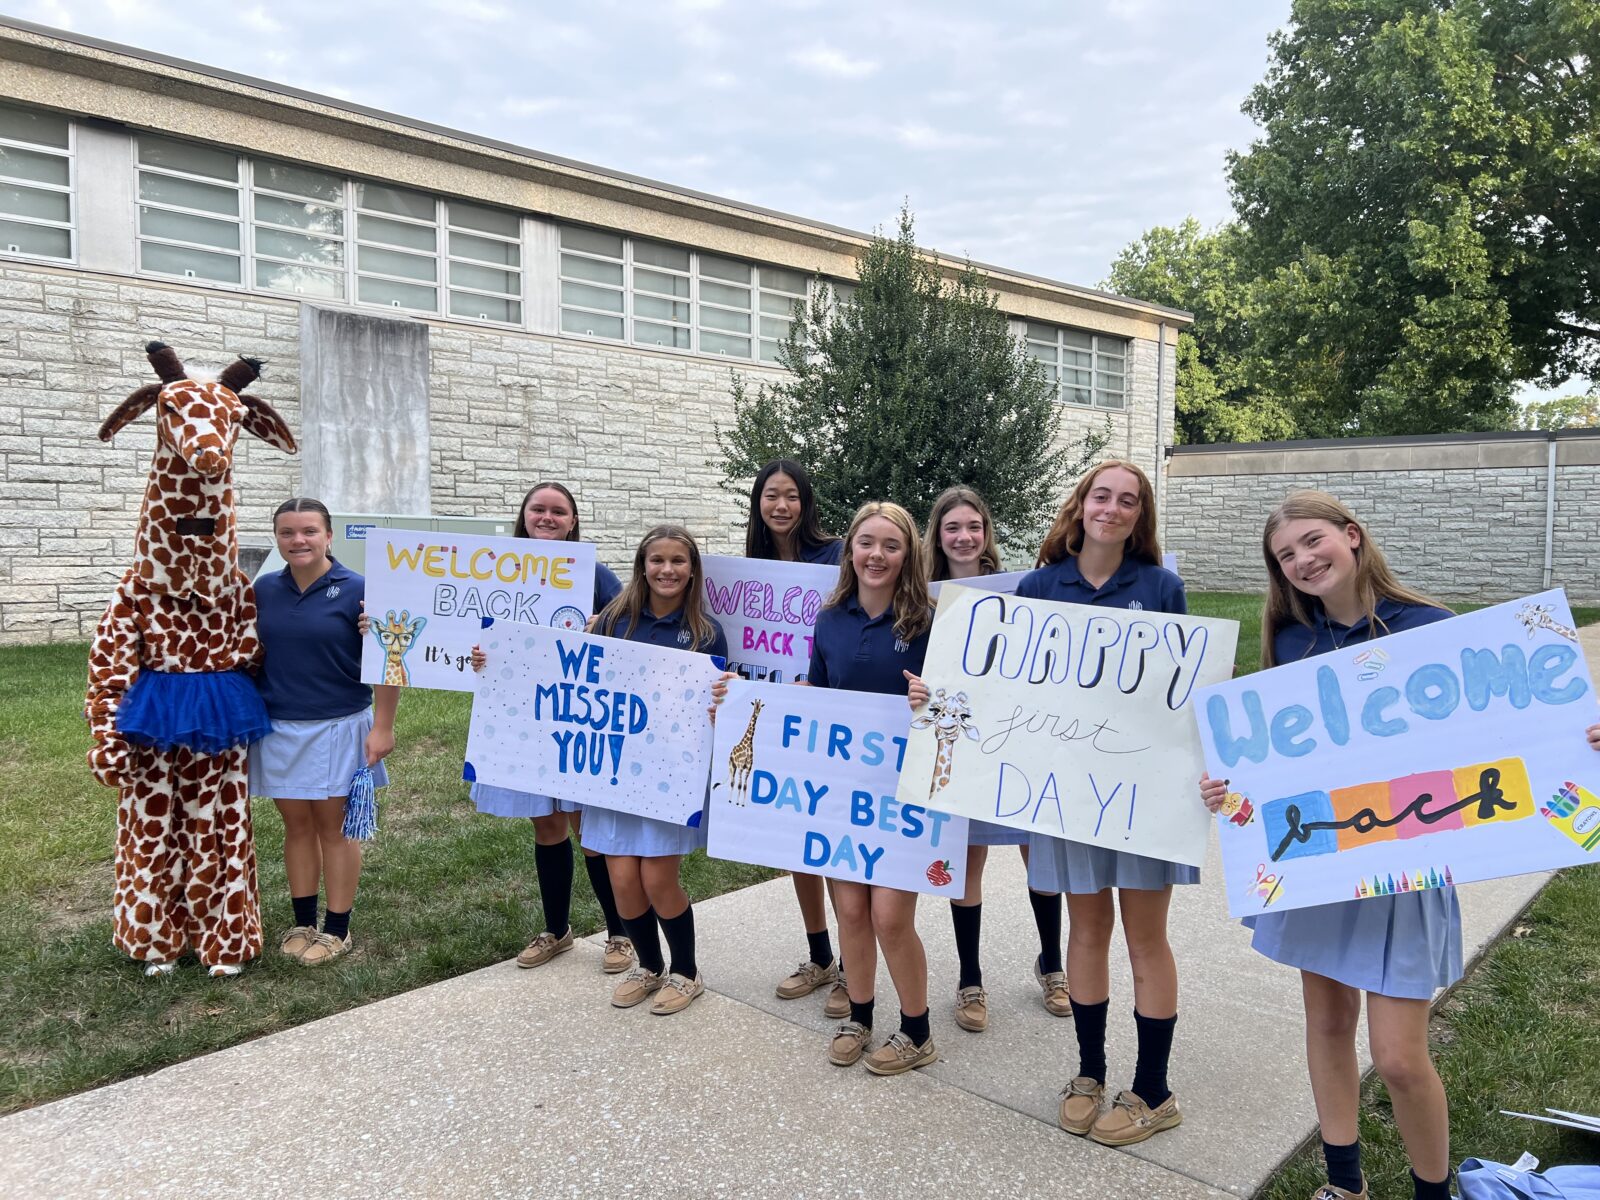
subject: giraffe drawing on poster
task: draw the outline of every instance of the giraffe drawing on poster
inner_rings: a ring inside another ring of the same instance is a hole
[[[938,688],[930,699],[926,713],[918,716],[910,723],[913,729],[932,728],[937,742],[937,752],[929,793],[930,800],[949,784],[953,767],[953,755],[956,743],[963,735],[971,740],[979,739],[979,731],[973,722],[966,692],[957,692],[953,697],[943,688]]]
[[[409,678],[404,660],[416,637],[427,623],[427,618],[420,616],[412,619],[408,610],[402,610],[397,617],[395,611],[390,609],[382,621],[374,623],[373,631],[384,651],[385,657],[384,684],[403,687],[409,686]]]
[[[751,714],[745,731],[741,739],[730,752],[728,762],[728,785],[733,795],[733,803],[743,807],[750,788],[753,766],[753,744],[756,724],[764,702],[756,698],[752,703]]]

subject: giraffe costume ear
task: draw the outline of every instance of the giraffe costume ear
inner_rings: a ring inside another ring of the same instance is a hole
[[[110,441],[114,435],[155,403],[165,385],[186,378],[186,372],[175,351],[161,341],[151,341],[145,345],[148,360],[161,382],[140,388],[128,396],[104,421],[98,434],[101,441]]]
[[[219,381],[223,386],[234,392],[246,407],[239,424],[243,430],[286,453],[293,454],[297,448],[295,440],[285,421],[268,403],[242,391],[261,376],[264,360],[241,355],[220,374]]]

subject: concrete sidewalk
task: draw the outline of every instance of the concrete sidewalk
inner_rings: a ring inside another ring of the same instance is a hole
[[[947,905],[926,898],[918,922],[929,949],[937,1064],[913,1075],[886,1079],[828,1065],[820,996],[782,1003],[771,989],[804,950],[790,883],[781,879],[696,906],[708,995],[671,1019],[612,1009],[592,942],[532,973],[504,964],[0,1120],[0,1195],[8,1197],[256,1197],[721,1196],[1020,1197],[1199,1198],[1250,1194],[1315,1126],[1303,1059],[1296,975],[1251,953],[1246,932],[1226,918],[1218,864],[1209,863],[1203,886],[1177,890],[1172,923],[1184,994],[1171,1079],[1185,1113],[1185,1124],[1129,1151],[1107,1150],[1055,1128],[1057,1093],[1077,1063],[1071,1022],[1045,1013],[1029,970],[1035,941],[1017,852],[993,848],[986,883],[983,948],[992,1027],[974,1036],[952,1023],[955,959]],[[1463,887],[1469,956],[1491,939],[1543,885],[1542,875]],[[1114,949],[1109,1055],[1113,1089],[1130,1081],[1134,1054],[1130,983],[1120,942]],[[878,996],[884,1035],[895,1028],[893,988],[881,973]]]

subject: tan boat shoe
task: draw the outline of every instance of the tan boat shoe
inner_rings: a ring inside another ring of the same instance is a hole
[[[842,974],[830,991],[824,1004],[823,1013],[828,1020],[843,1020],[850,1016],[850,999]]]
[[[664,984],[658,991],[650,1010],[653,1015],[671,1015],[681,1011],[706,990],[699,973],[692,979],[680,974],[674,973],[668,976]]]
[[[295,926],[286,932],[279,943],[279,951],[288,957],[298,959],[309,948],[318,931],[312,926]]]
[[[1311,1200],[1369,1200],[1369,1192],[1368,1183],[1363,1174],[1361,1190],[1354,1192],[1334,1186],[1330,1183],[1326,1183],[1318,1188],[1312,1195]]]
[[[1090,1139],[1104,1145],[1118,1147],[1140,1143],[1161,1131],[1179,1126],[1182,1120],[1175,1096],[1171,1095],[1152,1111],[1136,1093],[1125,1089],[1116,1096],[1110,1108],[1095,1120],[1088,1133]]]
[[[879,1075],[897,1075],[936,1062],[938,1055],[931,1038],[919,1047],[905,1032],[896,1032],[879,1048],[866,1056],[865,1063],[868,1072]]]
[[[516,962],[520,968],[533,968],[543,965],[555,957],[572,949],[575,940],[570,925],[565,934],[559,939],[553,934],[547,931],[539,934],[517,955]]]
[[[1079,1136],[1086,1136],[1101,1113],[1105,1089],[1104,1085],[1087,1076],[1077,1076],[1061,1092],[1058,1122],[1063,1131]]]
[[[636,963],[636,955],[631,940],[626,937],[609,937],[605,943],[603,955],[603,973],[610,975],[624,973]]]
[[[1043,992],[1043,1005],[1051,1015],[1059,1017],[1070,1017],[1072,1012],[1066,972],[1041,973],[1037,960],[1034,964],[1034,975]]]
[[[662,988],[666,981],[663,975],[648,970],[639,966],[634,966],[612,992],[611,1003],[614,1007],[629,1008],[640,1004]]]
[[[871,1038],[871,1029],[853,1021],[845,1021],[835,1032],[830,1044],[829,1061],[837,1066],[846,1067],[853,1065],[862,1057]]]
[[[352,940],[348,935],[341,939],[324,932],[317,932],[307,948],[299,957],[297,961],[306,966],[316,966],[323,965],[347,954],[352,948]]]
[[[825,985],[837,982],[839,978],[837,958],[825,967],[808,960],[801,962],[794,972],[782,980],[776,987],[776,997],[788,1000],[801,998],[811,994]]]
[[[972,986],[958,990],[954,1016],[956,1022],[962,1029],[973,1032],[986,1031],[988,1019],[987,1012],[986,994],[982,986]]]

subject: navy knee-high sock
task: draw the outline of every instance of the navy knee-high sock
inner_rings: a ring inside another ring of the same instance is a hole
[[[1138,1047],[1135,1074],[1131,1090],[1153,1109],[1165,1101],[1171,1094],[1167,1082],[1167,1072],[1177,1017],[1159,1019],[1146,1017],[1135,1010]]]
[[[1359,1140],[1346,1145],[1336,1145],[1323,1141],[1323,1150],[1327,1171],[1328,1182],[1339,1189],[1358,1194],[1362,1185],[1361,1156]]]
[[[1060,893],[1040,893],[1030,888],[1028,894],[1040,940],[1041,950],[1039,958],[1039,968],[1042,975],[1062,971],[1061,942],[1062,901]]]
[[[692,904],[676,917],[660,919],[660,924],[671,954],[671,972],[692,980],[698,976],[696,955],[694,916]]]
[[[656,913],[653,908],[647,908],[643,914],[636,918],[623,918],[626,934],[633,942],[639,966],[658,975],[664,972],[665,965],[662,953]]]
[[[983,903],[971,904],[960,904],[950,901],[950,923],[956,927],[956,959],[961,965],[961,975],[956,981],[956,988],[983,987],[983,963],[978,954],[978,934],[983,925]]]
[[[1075,1000],[1070,1000],[1080,1058],[1078,1073],[1104,1085],[1106,1076],[1105,1035],[1109,1003],[1109,999],[1096,1004],[1081,1004]]]
[[[553,845],[535,844],[535,867],[539,882],[547,931],[560,940],[570,929],[570,913],[573,876],[572,846],[570,840],[565,839]]]
[[[615,938],[632,936],[626,931],[625,924],[618,910],[612,888],[605,855],[591,855],[585,854],[584,859],[585,868],[594,894],[602,909],[606,922],[608,937]]]

